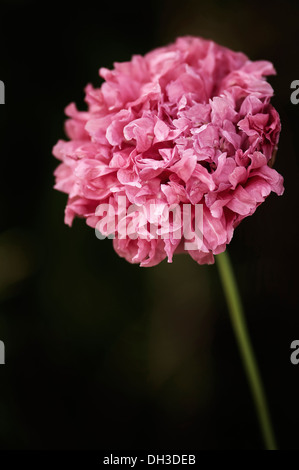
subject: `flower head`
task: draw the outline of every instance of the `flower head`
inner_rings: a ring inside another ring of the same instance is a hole
[[[272,191],[279,195],[283,193],[283,178],[270,165],[276,151],[281,126],[278,113],[269,102],[274,90],[264,77],[275,73],[272,63],[265,61],[251,61],[242,53],[234,52],[211,41],[195,37],[181,37],[169,46],[156,49],[144,56],[136,55],[129,62],[115,63],[113,71],[102,67],[99,72],[104,81],[100,88],[86,87],[87,111],[80,112],[73,103],[66,108],[66,132],[70,141],[59,140],[52,152],[62,162],[55,171],[56,181],[55,188],[68,194],[64,221],[70,226],[75,216],[84,217],[91,227],[101,226],[101,232],[107,235],[114,233],[114,247],[118,254],[131,262],[146,266],[156,265],[167,257],[170,262],[174,253],[185,250],[200,264],[214,262],[214,255],[223,251],[232,238],[234,229],[242,219],[252,214]],[[183,225],[183,217],[175,225],[174,217],[168,216],[168,227],[176,228],[166,235],[161,224],[165,207],[178,208],[183,213],[189,207],[189,232],[194,235],[192,248],[185,247],[186,230],[179,230]],[[201,237],[197,237],[197,222],[195,208],[201,206]],[[97,209],[100,205],[109,209],[105,212]],[[124,237],[121,227],[126,229]],[[136,223],[136,210],[139,216]]]

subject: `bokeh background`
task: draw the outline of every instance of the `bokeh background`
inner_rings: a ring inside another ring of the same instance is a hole
[[[274,104],[281,116],[283,129],[275,168],[284,175],[286,191],[282,198],[272,194],[255,214],[240,224],[229,248],[243,299],[251,337],[263,377],[275,430],[280,449],[298,448],[299,393],[299,367],[290,363],[290,343],[299,337],[298,292],[298,143],[299,107],[290,103],[290,83],[299,77],[297,42],[299,34],[299,3],[288,0],[283,2],[166,0],[91,3],[87,0],[78,6],[72,1],[0,0],[0,78],[6,84],[6,104],[0,107],[0,338],[6,345],[6,365],[0,366],[0,445],[1,449],[214,449],[259,449],[263,446],[251,397],[242,366],[215,266],[198,266],[189,256],[176,256],[172,265],[165,262],[155,268],[142,268],[129,264],[114,253],[110,240],[99,241],[82,220],[76,220],[72,229],[65,226],[63,220],[66,195],[53,190],[53,172],[58,163],[51,155],[52,146],[63,137],[64,107],[73,100],[84,110],[83,89],[88,82],[100,86],[99,66],[112,67],[113,62],[129,60],[134,53],[143,54],[155,47],[169,43],[180,35],[192,34],[210,38],[235,50],[244,51],[252,60],[267,59],[273,62],[279,74],[269,80],[275,90]]]

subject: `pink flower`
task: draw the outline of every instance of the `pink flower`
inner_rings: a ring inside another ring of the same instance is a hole
[[[52,152],[62,162],[55,171],[56,181],[55,188],[68,194],[64,221],[70,226],[75,216],[84,217],[89,225],[94,228],[106,220],[106,226],[102,223],[102,233],[108,235],[114,218],[118,214],[118,222],[115,228],[114,247],[118,254],[131,262],[146,266],[156,265],[167,257],[170,263],[175,252],[187,251],[199,264],[214,263],[214,255],[224,251],[232,238],[234,229],[242,219],[252,214],[272,191],[279,195],[283,194],[283,178],[268,164],[276,150],[281,126],[278,113],[269,102],[274,91],[264,77],[275,73],[272,63],[265,61],[251,61],[242,53],[236,53],[213,42],[195,37],[177,38],[174,44],[154,50],[143,57],[136,54],[128,63],[114,63],[114,70],[100,69],[100,76],[105,80],[100,88],[86,87],[87,112],[80,112],[73,103],[66,108],[66,132],[70,141],[59,140]],[[186,232],[179,237],[172,234],[164,238],[158,224],[153,232],[147,227],[154,222],[150,209],[153,204],[163,212],[163,207],[177,205],[183,212],[185,204],[191,204],[190,227],[196,230],[195,205],[201,205],[203,214],[201,243],[195,240],[195,248],[185,250]],[[131,205],[140,210],[138,224],[134,214],[119,213],[118,197],[123,197],[125,211]],[[101,204],[107,204],[114,210],[105,214],[96,208]],[[127,236],[121,237],[120,225],[127,228]]]

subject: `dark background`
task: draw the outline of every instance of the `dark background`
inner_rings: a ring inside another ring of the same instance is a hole
[[[115,254],[110,240],[99,241],[83,220],[76,220],[71,230],[62,221],[67,196],[53,190],[53,172],[58,163],[51,155],[52,146],[63,137],[64,108],[71,100],[84,110],[83,89],[88,82],[100,87],[99,66],[111,67],[114,61],[130,60],[131,56],[171,42],[179,35],[193,34],[212,39],[235,50],[243,50],[252,60],[267,59],[274,62],[278,75],[269,79],[275,91],[273,103],[281,115],[282,129],[276,168],[285,178],[286,193],[281,197],[272,194],[253,216],[244,221],[236,231],[229,249],[244,302],[250,332],[264,382],[280,449],[298,448],[299,393],[299,367],[290,363],[290,343],[299,337],[298,292],[298,141],[299,107],[290,103],[290,83],[299,77],[298,45],[299,2],[161,0],[112,2],[91,2],[51,1],[0,0],[0,78],[6,85],[6,103],[0,107],[0,338],[6,345],[6,365],[0,366],[0,448],[5,449],[206,449],[259,449],[263,446],[251,397],[242,366],[215,266],[199,266],[189,257],[179,254],[171,265],[164,262],[155,268],[142,268],[129,264]]]

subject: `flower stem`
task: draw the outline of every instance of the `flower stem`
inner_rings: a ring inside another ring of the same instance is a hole
[[[238,344],[242,359],[253,397],[261,430],[267,450],[277,450],[276,444],[264,391],[259,371],[252,346],[250,340],[247,328],[242,305],[235,278],[228,253],[224,252],[216,256],[216,260],[230,315],[233,327]]]

